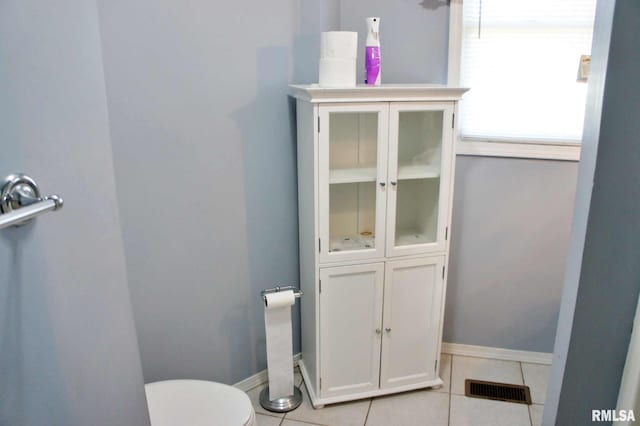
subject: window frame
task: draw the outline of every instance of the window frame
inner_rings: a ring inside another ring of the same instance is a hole
[[[580,161],[581,146],[580,142],[560,141],[527,141],[526,139],[482,138],[461,137],[458,132],[456,155],[543,159],[569,161]],[[462,15],[463,0],[450,0],[449,17],[449,31],[448,64],[447,84],[451,86],[459,86],[462,49],[462,32],[463,28]]]

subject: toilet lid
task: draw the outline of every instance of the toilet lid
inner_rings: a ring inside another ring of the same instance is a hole
[[[254,420],[254,411],[251,403],[247,395],[239,389],[226,385],[214,382],[197,380],[169,380],[146,384],[145,389],[150,416],[151,426],[210,426],[214,425],[243,426],[252,424]]]

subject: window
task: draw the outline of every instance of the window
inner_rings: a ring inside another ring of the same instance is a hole
[[[587,85],[578,81],[578,70],[581,56],[590,54],[596,0],[453,0],[452,5],[452,29],[450,47],[450,67],[450,78],[458,79],[460,86],[472,88],[461,101],[459,129],[462,140],[554,144],[579,143],[582,135]]]

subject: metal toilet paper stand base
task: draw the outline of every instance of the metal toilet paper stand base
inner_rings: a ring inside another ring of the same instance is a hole
[[[265,409],[272,412],[282,413],[291,411],[297,408],[302,403],[303,397],[299,388],[294,385],[293,388],[293,395],[279,398],[272,400],[269,399],[269,386],[265,387],[261,392],[259,396],[260,405]],[[304,293],[292,286],[278,286],[274,288],[263,290],[261,294],[266,307],[267,303],[267,299],[266,295],[271,293],[290,290],[293,290],[295,298],[300,298]]]
[[[303,397],[300,389],[296,386],[294,386],[294,394],[286,397],[278,398],[274,400],[269,400],[269,388],[268,386],[262,390],[259,396],[259,401],[261,406],[268,411],[282,413],[291,411],[297,408],[302,403]]]

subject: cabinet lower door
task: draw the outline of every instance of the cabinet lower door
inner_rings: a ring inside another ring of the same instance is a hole
[[[442,308],[444,255],[425,258],[387,262],[385,275],[383,325],[381,377],[380,382],[381,388],[390,388],[433,380],[437,377],[436,362],[439,358],[438,354]]]
[[[378,389],[379,383],[380,349],[382,314],[382,302],[384,271],[384,263],[328,268],[320,269],[321,288],[320,299],[320,395],[324,397],[352,394]]]

